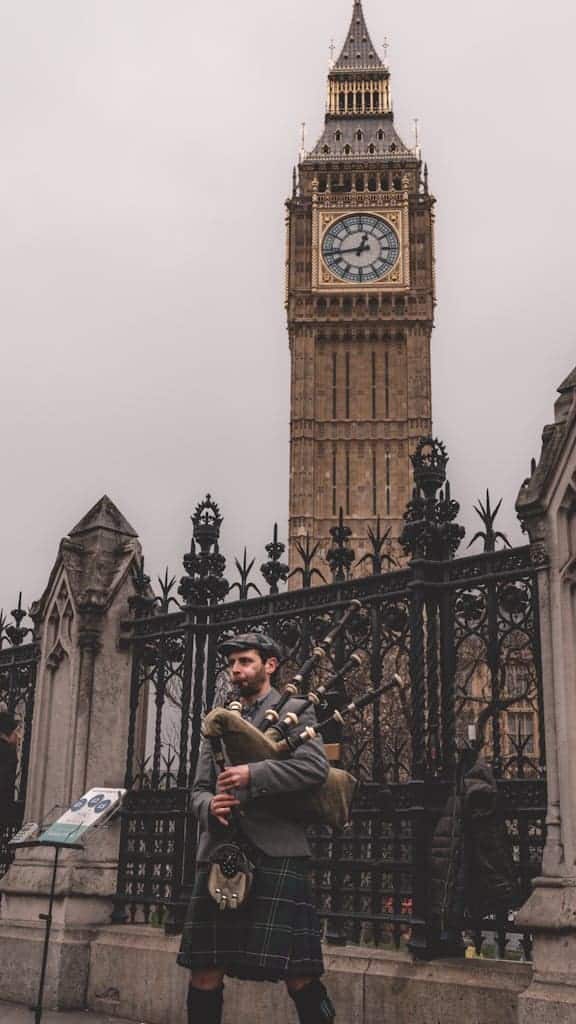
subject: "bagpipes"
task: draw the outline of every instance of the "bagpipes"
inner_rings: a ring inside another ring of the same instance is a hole
[[[402,685],[401,679],[395,675],[391,682],[370,691],[360,698],[334,710],[314,726],[299,728],[299,719],[309,707],[317,708],[332,696],[341,697],[341,689],[335,690],[350,671],[361,666],[362,658],[354,652],[339,670],[332,674],[324,684],[306,694],[301,694],[301,687],[326,658],[339,635],[362,606],[359,601],[352,601],[342,616],[284,689],[282,697],[275,707],[268,710],[259,729],[241,717],[242,703],[233,701],[226,707],[218,707],[209,713],[203,723],[202,734],[210,742],[217,768],[222,771],[227,759],[233,765],[256,763],[263,760],[279,760],[288,758],[301,746],[319,737],[331,724],[343,725],[346,719],[377,701],[383,694]],[[357,780],[346,771],[330,767],[327,780],[321,785],[300,792],[283,794],[281,801],[271,797],[258,797],[259,806],[265,805],[273,814],[306,824],[323,824],[342,829],[348,822]],[[298,707],[281,715],[288,702],[298,699]]]

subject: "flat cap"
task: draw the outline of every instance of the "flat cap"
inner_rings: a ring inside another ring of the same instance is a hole
[[[280,660],[282,656],[281,650],[274,640],[269,636],[265,634],[257,632],[249,632],[249,633],[238,635],[227,639],[218,645],[218,649],[221,654],[227,655],[240,650],[257,650],[265,657],[273,657]]]

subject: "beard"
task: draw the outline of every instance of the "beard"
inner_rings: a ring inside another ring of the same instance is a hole
[[[250,679],[239,681],[237,685],[240,695],[245,697],[258,695],[266,681],[267,677],[263,669],[257,674]]]

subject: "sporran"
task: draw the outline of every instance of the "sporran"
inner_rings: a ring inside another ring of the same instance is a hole
[[[234,843],[228,843],[219,845],[210,858],[210,868],[208,878],[208,892],[221,911],[230,910],[236,910],[247,902],[253,882],[255,867],[240,846]]]

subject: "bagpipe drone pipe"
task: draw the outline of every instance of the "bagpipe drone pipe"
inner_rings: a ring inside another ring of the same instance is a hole
[[[403,685],[398,675],[389,682],[329,712],[314,726],[300,727],[299,719],[308,708],[313,707],[317,710],[333,698],[342,699],[341,687],[337,689],[351,670],[361,667],[362,659],[357,653],[352,654],[341,668],[330,676],[324,684],[304,695],[300,688],[327,656],[336,639],[361,606],[360,602],[354,601],[285,688],[282,697],[275,707],[268,710],[259,729],[242,718],[242,704],[233,700],[227,707],[218,707],[208,714],[203,723],[202,734],[210,743],[217,766],[220,770],[227,760],[232,765],[256,763],[266,759],[279,760],[291,757],[298,748],[322,735],[323,731],[334,724],[343,725],[346,719],[374,703],[384,694]],[[267,805],[272,813],[305,824],[323,824],[342,829],[349,821],[352,802],[357,781],[349,772],[330,767],[327,779],[322,785],[301,791],[283,794],[281,801],[271,797],[257,797],[260,806]],[[283,715],[283,710],[291,700],[295,706]]]

